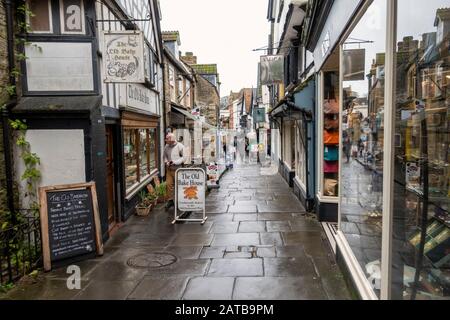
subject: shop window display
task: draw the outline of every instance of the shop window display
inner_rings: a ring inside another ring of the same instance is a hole
[[[450,92],[450,10],[448,1],[440,0],[421,1],[417,0],[399,0],[397,23],[395,133],[394,190],[395,194],[393,235],[392,298],[409,300],[420,299],[450,299],[450,216],[449,211],[450,183]]]
[[[139,183],[143,182],[153,171],[157,169],[157,157],[155,141],[156,141],[156,128],[150,129],[124,129],[123,137],[124,151],[125,175],[127,193],[132,192]]]
[[[323,159],[324,163],[323,167],[324,173],[324,181],[323,196],[335,197],[338,196],[339,150],[339,76],[338,72],[326,72],[324,75],[324,96],[323,109],[324,113],[323,124],[324,122],[323,134],[324,152]]]
[[[343,153],[341,157],[341,172],[340,209],[341,215],[340,228],[374,291],[379,295],[381,283],[381,240],[383,207],[382,203],[383,189],[384,101],[384,68],[386,37],[386,0],[375,0],[367,9],[344,42],[341,49],[342,63],[340,68],[342,80],[342,141]]]

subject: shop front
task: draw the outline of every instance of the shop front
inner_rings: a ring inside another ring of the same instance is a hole
[[[450,82],[450,9],[446,0],[421,1],[417,0],[376,0],[362,2],[349,20],[335,47],[331,46],[322,64],[319,56],[319,114],[323,113],[317,133],[324,146],[318,150],[318,157],[324,156],[320,180],[318,198],[333,193],[338,207],[338,229],[336,236],[337,259],[362,299],[448,299],[450,295],[450,216],[449,211],[450,189],[449,153],[450,139],[450,95],[448,89]],[[323,33],[329,33],[326,26],[333,22],[326,22]],[[328,163],[338,157],[335,166]],[[328,131],[338,132],[337,138]]]
[[[314,211],[315,177],[315,169],[316,165],[315,152],[316,141],[315,128],[315,118],[314,114],[315,110],[315,77],[313,76],[301,84],[293,91],[295,109],[298,110],[298,118],[295,122],[294,126],[295,136],[295,176],[293,182],[293,191],[308,212]]]

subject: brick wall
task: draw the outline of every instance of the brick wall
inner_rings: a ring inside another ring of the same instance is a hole
[[[216,88],[208,81],[201,76],[197,76],[197,81],[195,93],[195,97],[196,103],[200,108],[201,115],[205,116],[208,123],[212,125],[217,125],[217,111],[220,105],[220,98]]]

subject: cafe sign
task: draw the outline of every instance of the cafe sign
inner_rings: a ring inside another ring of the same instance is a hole
[[[144,37],[142,32],[138,31],[116,31],[112,32],[104,32],[104,46],[103,59],[105,74],[104,82],[108,83],[145,83],[144,56]]]

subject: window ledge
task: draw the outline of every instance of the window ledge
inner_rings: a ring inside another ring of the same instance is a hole
[[[156,168],[151,174],[145,177],[143,181],[139,183],[134,185],[129,189],[127,190],[125,199],[126,201],[130,201],[134,196],[142,190],[142,188],[149,184],[151,181],[159,172]]]

